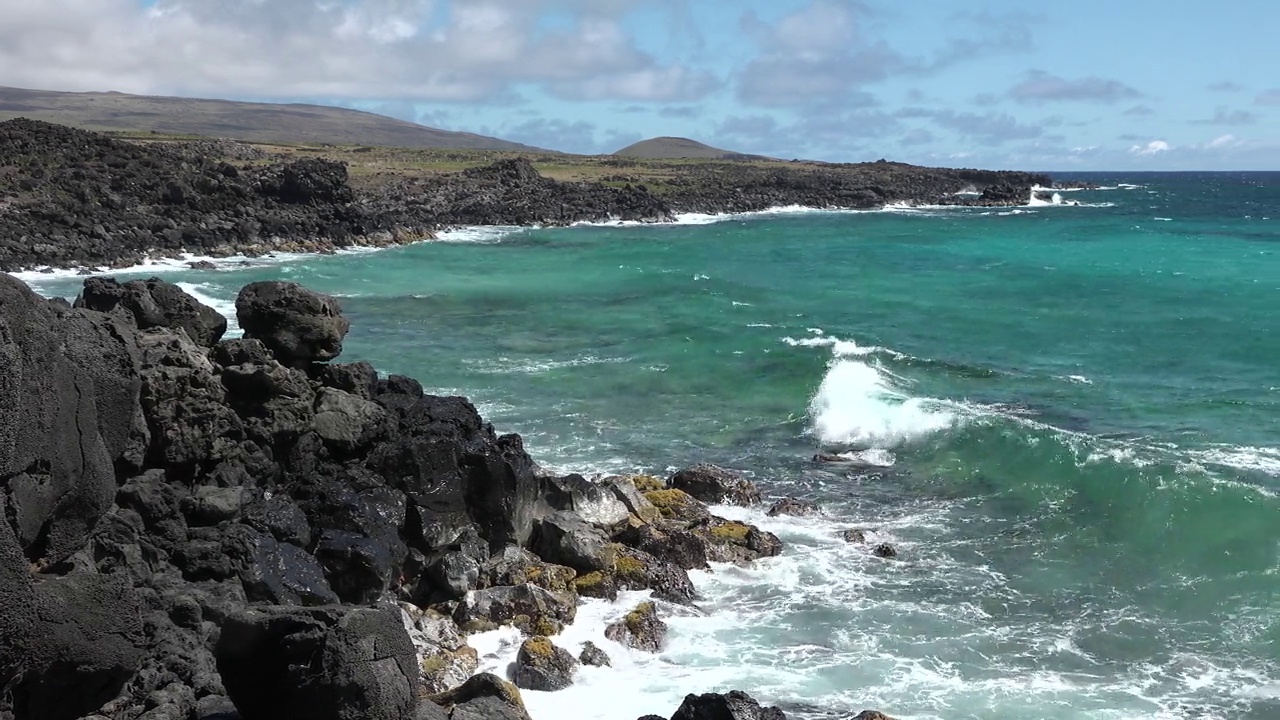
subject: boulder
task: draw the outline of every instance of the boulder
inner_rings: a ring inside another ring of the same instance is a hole
[[[591,641],[586,641],[583,645],[579,658],[579,662],[584,665],[596,667],[611,667],[611,660],[608,655]]]
[[[201,346],[210,347],[217,343],[227,329],[227,320],[214,309],[203,304],[177,286],[157,278],[120,283],[113,278],[93,277],[85,280],[83,290],[73,306],[108,313],[120,313],[130,318],[138,329],[165,328],[185,331],[191,340]]]
[[[873,710],[863,710],[849,720],[892,720],[894,719],[879,711]]]
[[[820,509],[818,505],[812,502],[791,497],[786,497],[774,503],[767,512],[768,517],[787,516],[811,516],[819,513]]]
[[[593,482],[575,474],[563,477],[547,479],[547,500],[549,505],[556,510],[569,511],[588,523],[607,528],[625,523],[633,513],[616,491],[614,485],[604,482]]]
[[[652,524],[638,524],[627,528],[614,536],[617,541],[628,546],[645,552],[659,559],[686,570],[699,570],[708,568],[708,541],[704,538],[682,529],[672,527],[660,528]]]
[[[324,388],[316,396],[315,405],[314,430],[329,447],[345,452],[366,446],[386,432],[387,411],[376,403],[338,389]]]
[[[565,689],[573,684],[573,675],[579,663],[569,652],[553,644],[546,636],[535,636],[524,641],[518,652],[512,679],[519,688],[539,691],[552,692]]]
[[[329,607],[309,609],[282,607],[248,611],[227,619],[216,645],[217,666],[227,691],[244,720],[276,720],[285,716],[314,720],[410,720],[413,716],[419,672],[417,654],[396,608]]]
[[[761,502],[760,492],[754,485],[739,474],[717,466],[708,464],[700,464],[679,471],[672,476],[668,483],[670,488],[684,491],[693,497],[704,502],[714,504],[730,504],[746,506],[756,505]]]
[[[342,602],[356,604],[371,604],[380,599],[390,586],[398,571],[401,552],[365,535],[341,530],[326,530],[321,533],[313,553],[323,568],[331,586]]]
[[[536,634],[545,635],[556,635],[565,625],[571,623],[576,615],[577,599],[574,594],[567,592],[553,592],[527,582],[525,585],[493,587],[469,593],[460,604],[455,615],[455,620],[465,630],[511,624]]]
[[[505,586],[512,586],[530,583],[554,592],[563,592],[569,589],[577,574],[572,568],[545,562],[529,551],[515,546],[508,546],[492,556],[486,565],[482,574],[484,587]]]
[[[230,546],[229,554],[240,555],[247,549],[239,575],[248,600],[288,605],[322,606],[339,602],[339,597],[331,587],[319,562],[311,555],[297,546],[279,542],[269,536],[258,533],[244,526],[237,526],[235,532],[224,541],[224,547]],[[187,574],[195,579],[199,576],[188,564]]]
[[[276,281],[262,281],[247,285],[240,292],[236,301],[237,318],[246,338],[261,340],[282,364],[290,366],[334,359],[341,353],[343,340],[349,329],[349,321],[343,317],[338,303],[334,298],[311,291],[295,283]]]
[[[400,607],[406,630],[417,651],[421,670],[420,687],[422,694],[433,695],[459,686],[472,676],[478,667],[478,653],[468,645],[454,622],[449,618],[433,611],[421,609],[409,603],[400,603]]]
[[[704,538],[707,542],[707,558],[713,562],[743,563],[781,554],[783,547],[781,541],[773,534],[748,524],[715,517],[711,517],[689,528],[691,532]]]
[[[710,514],[704,504],[682,490],[678,489],[665,489],[645,493],[644,497],[659,511],[663,519],[691,523],[708,518]]]
[[[604,633],[606,638],[632,648],[649,652],[659,652],[665,644],[667,626],[657,616],[656,606],[653,602],[647,601],[640,604],[622,619],[607,626]]]
[[[461,686],[428,698],[434,703],[448,711],[450,720],[530,720],[519,691],[514,685],[490,673],[482,673],[469,679]]]
[[[786,720],[786,715],[775,707],[761,707],[758,702],[744,692],[734,690],[726,694],[712,693],[699,695],[689,694],[670,720]]]
[[[564,511],[559,511],[538,521],[531,549],[546,561],[571,567],[580,573],[611,570],[616,556],[604,532],[573,513]]]

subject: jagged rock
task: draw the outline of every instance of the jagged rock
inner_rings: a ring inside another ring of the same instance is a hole
[[[693,497],[706,503],[717,504],[723,503],[747,506],[755,505],[761,502],[760,492],[754,485],[738,474],[715,465],[699,464],[675,473],[667,484],[670,488],[684,491]]]
[[[387,412],[378,404],[340,390],[325,387],[316,396],[313,426],[315,431],[326,444],[339,450],[348,452],[367,445],[386,431]]]
[[[421,671],[420,686],[422,693],[430,695],[440,693],[459,686],[472,676],[478,666],[478,653],[468,645],[451,619],[433,611],[425,611],[409,603],[401,603],[400,607],[407,632],[417,651]]]
[[[580,663],[584,665],[596,667],[612,667],[611,660],[608,655],[591,641],[585,641],[578,659]]]
[[[788,497],[780,500],[773,504],[767,512],[768,517],[785,516],[807,516],[819,513],[820,509],[818,505],[809,501],[799,499],[792,497]]]
[[[248,552],[240,576],[248,599],[288,605],[318,606],[338,603],[339,597],[330,586],[318,561],[302,549],[255,532],[242,525],[238,532],[227,539],[226,543],[241,547],[247,545]],[[188,566],[187,574],[192,577],[201,577]],[[232,549],[231,554],[236,555],[240,552]]]
[[[373,399],[377,392],[379,381],[376,369],[367,362],[361,362],[345,364],[329,363],[315,363],[310,368],[311,376],[323,386],[342,391],[366,400]]]
[[[470,592],[459,606],[455,619],[462,628],[466,629],[477,621],[487,621],[494,625],[512,624],[529,630],[535,634],[556,635],[564,625],[571,623],[576,615],[576,596],[571,593],[549,591],[535,585],[527,584],[511,587],[494,587]]]
[[[849,720],[892,720],[894,719],[879,711],[871,710],[863,710]]]
[[[707,539],[707,558],[713,562],[724,562],[741,563],[781,554],[783,547],[776,535],[760,529],[753,525],[713,517],[689,528],[690,532]]]
[[[518,652],[512,679],[518,688],[550,692],[564,689],[573,684],[573,675],[579,663],[568,651],[556,646],[546,636],[535,636],[524,641]]]
[[[632,511],[615,490],[614,485],[603,482],[592,482],[579,475],[575,474],[557,478],[548,478],[548,504],[558,510],[571,512],[586,522],[603,527],[615,526],[626,522]]]
[[[315,720],[358,720],[367,718],[405,720],[412,718],[419,672],[418,660],[397,608],[264,608],[233,616],[224,624],[216,648],[217,664],[229,695],[245,720],[276,720],[285,716]]]
[[[677,528],[667,528],[661,529],[651,524],[639,524],[625,529],[615,536],[616,540],[628,546],[642,551],[685,570],[707,569],[708,565],[707,555],[708,541],[688,531]]]
[[[490,673],[483,673],[470,678],[460,687],[429,697],[431,701],[449,711],[450,720],[530,720],[519,691],[514,685]]]
[[[244,521],[251,526],[274,537],[278,541],[295,545],[299,547],[306,547],[310,545],[313,533],[306,515],[295,502],[284,496],[274,494],[249,506],[244,512]]]
[[[209,526],[237,518],[240,514],[244,500],[245,492],[241,487],[227,487],[201,486],[194,489],[191,495],[182,498],[179,505],[189,524],[193,526]]]
[[[712,693],[697,695],[689,694],[670,720],[786,720],[786,715],[780,710],[774,707],[762,707],[751,697],[742,691],[732,691],[726,694]]]
[[[400,554],[392,547],[373,538],[341,530],[327,530],[321,533],[314,552],[316,558],[323,567],[330,584],[342,602],[356,604],[368,604],[376,602],[390,586],[399,566]]]
[[[84,287],[74,306],[111,314],[118,309],[126,315],[142,330],[159,327],[185,331],[190,339],[198,345],[208,347],[217,343],[227,329],[227,320],[214,309],[204,305],[177,286],[157,278],[120,283],[113,278],[94,277],[85,280]]]
[[[531,552],[515,546],[508,546],[492,556],[485,568],[485,587],[518,585],[530,583],[550,591],[561,592],[568,590],[577,573],[569,567],[544,562]]]
[[[571,567],[581,573],[611,570],[616,556],[605,533],[572,512],[558,511],[538,522],[532,546],[533,551],[546,561]]]
[[[676,520],[691,523],[709,518],[710,514],[705,505],[681,489],[665,489],[645,493],[645,498],[658,509],[663,519]]]
[[[205,354],[182,333],[177,335],[166,329],[153,329],[139,334],[139,344],[142,350],[141,403],[151,439],[148,460],[158,466],[188,465],[227,455],[245,439],[241,418],[226,404],[226,392]]]
[[[279,281],[263,281],[244,286],[236,300],[237,317],[246,339],[260,339],[282,364],[289,366],[333,359],[341,353],[343,340],[349,328],[349,321],[342,316],[337,301],[331,297],[308,290],[297,284]]]
[[[668,627],[657,616],[656,605],[652,602],[643,602],[622,619],[607,626],[604,633],[606,638],[635,649],[657,653],[664,647]]]

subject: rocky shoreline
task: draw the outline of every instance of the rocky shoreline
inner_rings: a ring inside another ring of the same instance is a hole
[[[735,472],[701,464],[667,478],[554,476],[539,469],[517,435],[499,435],[465,398],[428,396],[413,378],[380,375],[368,363],[336,364],[349,325],[335,300],[290,283],[259,281],[243,288],[235,305],[244,338],[222,340],[227,320],[169,282],[89,278],[75,303],[42,299],[10,274],[0,276],[0,604],[0,718],[23,720],[492,719],[529,720],[517,688],[552,692],[571,685],[577,666],[609,664],[605,649],[559,647],[556,637],[575,618],[581,597],[616,600],[620,591],[648,591],[651,597],[603,632],[608,641],[642,652],[660,652],[667,631],[661,617],[675,606],[695,607],[699,597],[687,573],[721,563],[746,563],[782,552],[779,538],[752,525],[716,517],[707,504],[760,505],[760,492]],[[737,693],[689,695],[671,720],[781,720],[786,715]],[[503,626],[517,627],[525,638],[507,678],[482,673],[467,636]],[[813,512],[813,505],[790,497],[773,505],[772,514]],[[884,718],[870,710],[860,720]]]
[[[543,176],[527,158],[507,158],[454,173],[378,174],[355,181],[345,163],[321,157],[283,158],[241,143],[213,141],[146,144],[46,123],[19,119],[0,123],[0,271],[131,267],[156,258],[258,256],[274,252],[329,252],[352,247],[385,247],[429,239],[442,228],[474,225],[555,226],[604,221],[669,222],[678,213],[722,214],[760,211],[782,206],[866,209],[897,203],[1003,206],[1027,204],[1032,187],[1052,184],[1046,175],[1018,172],[927,168],[883,161],[851,165],[812,163],[714,163],[678,165],[658,188],[627,159],[602,159],[611,172],[597,181],[563,182]]]

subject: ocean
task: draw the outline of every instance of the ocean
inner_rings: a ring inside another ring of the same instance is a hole
[[[381,370],[415,376],[433,393],[468,395],[500,431],[520,432],[534,458],[549,469],[586,474],[658,473],[705,460],[743,471],[771,498],[793,495],[820,502],[825,513],[813,518],[766,518],[760,509],[720,508],[778,534],[788,546],[779,558],[694,574],[702,612],[669,610],[670,645],[660,656],[636,655],[602,639],[603,626],[636,600],[589,601],[560,642],[575,652],[580,640],[593,639],[614,656],[614,668],[585,668],[569,691],[524,694],[534,719],[630,720],[647,713],[670,716],[685,693],[742,689],[797,718],[843,718],[867,707],[910,720],[1280,718],[1280,173],[1058,175],[1102,184],[1019,208],[892,208],[871,212],[780,211],[732,217],[687,216],[674,225],[458,229],[436,241],[381,251],[223,262],[215,272],[157,266],[117,277],[163,275],[229,315],[239,286],[260,279],[289,279],[340,297],[352,327],[342,360],[368,360]],[[500,671],[515,655],[514,634],[498,631],[473,638],[486,668]],[[81,281],[67,274],[24,274],[44,294],[74,297]],[[899,549],[887,561],[837,536],[850,527]],[[814,462],[816,453],[843,453],[852,463]]]

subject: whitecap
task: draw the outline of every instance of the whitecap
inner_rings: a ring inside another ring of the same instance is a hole
[[[231,338],[239,337],[242,333],[237,319],[234,299],[224,299],[214,295],[217,291],[213,285],[203,283],[179,282],[175,284],[201,303],[214,309],[226,319],[228,323],[227,330],[224,337]]]
[[[959,419],[956,409],[940,401],[910,396],[894,387],[890,374],[864,362],[839,358],[832,362],[809,406],[812,433],[823,443],[885,448],[896,446],[954,426]]]

